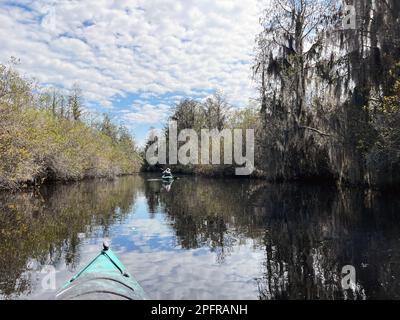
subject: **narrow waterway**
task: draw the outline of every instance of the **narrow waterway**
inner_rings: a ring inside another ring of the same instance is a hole
[[[336,190],[332,188],[286,184],[273,185],[260,181],[232,179],[211,179],[185,176],[171,184],[164,184],[153,175],[140,175],[120,178],[114,181],[88,181],[66,185],[61,184],[44,187],[38,192],[0,193],[0,297],[4,299],[53,299],[56,289],[99,253],[104,237],[111,238],[112,249],[152,299],[361,299],[400,298],[400,196],[354,190]],[[356,285],[347,290],[342,288],[342,268],[347,265],[355,266]],[[55,270],[54,283],[48,275]]]

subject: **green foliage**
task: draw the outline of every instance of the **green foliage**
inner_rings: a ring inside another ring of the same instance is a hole
[[[394,84],[387,89],[388,95],[384,96],[382,102],[377,107],[372,119],[372,123],[376,133],[376,137],[372,146],[366,156],[367,167],[371,173],[371,179],[382,184],[396,185],[400,178],[400,63],[396,63],[389,72],[388,81]]]
[[[75,84],[72,89],[72,91],[68,98],[68,103],[70,111],[71,111],[72,119],[76,121],[80,120],[80,119],[82,115],[82,96],[81,98],[82,93],[80,88]]]
[[[185,129],[195,129],[199,140],[199,148],[201,147],[201,129],[206,129],[211,130],[216,129],[220,131],[224,129],[258,129],[260,121],[258,110],[252,106],[241,109],[230,109],[225,97],[221,93],[217,92],[212,96],[201,102],[191,99],[187,99],[183,100],[176,105],[174,112],[170,119],[177,122],[178,133]],[[235,166],[222,164],[224,156],[224,142],[222,138],[221,141],[217,141],[220,145],[220,156],[221,164],[217,165],[211,164],[192,164],[184,165],[180,164],[174,165],[167,165],[175,172],[213,176],[229,176],[234,175]],[[157,166],[152,166],[145,162],[143,169],[146,171],[160,171]],[[157,141],[157,137],[151,135],[146,143],[145,150]],[[167,127],[164,131],[166,137],[167,145],[169,140]],[[209,146],[211,155],[214,142],[210,141]],[[178,150],[182,145],[186,142],[178,142]],[[198,154],[201,154],[199,149]]]
[[[65,117],[64,109],[60,109],[62,104],[57,105],[56,101],[63,101],[54,91],[52,95],[41,95],[37,98],[33,92],[33,84],[22,78],[10,67],[0,66],[0,188],[14,189],[24,184],[40,184],[47,179],[56,180],[75,180],[94,177],[113,177],[117,175],[128,174],[139,171],[142,162],[136,150],[135,143],[125,127],[115,131],[115,135],[111,136],[80,121],[82,107],[77,88],[70,96],[71,117]]]
[[[102,123],[100,125],[100,130],[103,134],[107,136],[113,141],[117,141],[117,137],[118,133],[117,130],[117,126],[113,124],[110,117],[106,114],[104,114]]]
[[[388,94],[383,97],[382,109],[380,110],[384,113],[392,114],[400,112],[400,62],[397,62],[389,71],[388,80],[392,85],[388,89]]]
[[[248,107],[232,111],[228,116],[227,121],[227,126],[233,129],[257,129],[260,125],[260,115],[259,111],[253,106],[248,106]]]

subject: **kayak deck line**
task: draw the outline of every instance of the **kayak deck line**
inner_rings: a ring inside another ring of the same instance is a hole
[[[104,250],[99,254],[106,256],[110,261],[110,262],[114,264],[116,268],[120,271],[123,276],[128,277],[129,277],[129,274],[124,271],[111,259]],[[93,262],[94,263],[97,260],[95,259],[90,263],[83,269],[77,274],[72,278],[69,281],[69,283],[71,283],[77,279],[81,274],[85,272],[85,270],[89,268]]]
[[[137,281],[132,277],[124,266],[110,249],[108,244],[104,243],[104,247],[100,254],[97,256],[88,264],[68,281],[63,286],[56,295],[56,299],[61,300],[118,300],[122,299],[135,300],[142,300],[147,298],[144,291]]]
[[[107,277],[99,275],[100,276],[94,277],[90,277],[92,278],[85,280],[89,283],[91,281],[99,281],[97,280],[104,281],[111,281],[115,282],[119,285],[127,287],[130,290],[136,290],[133,287],[117,279],[111,277]],[[103,290],[104,291],[97,290],[93,290],[91,291],[86,291],[82,293],[76,295],[76,297],[80,296],[93,294],[96,293],[107,293],[121,296],[125,296],[115,291],[111,291]],[[57,296],[61,296],[59,295],[64,294],[69,290],[73,288],[74,287],[69,287],[57,294]]]

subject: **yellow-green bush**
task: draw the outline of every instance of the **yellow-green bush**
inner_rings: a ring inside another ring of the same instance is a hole
[[[11,69],[0,65],[0,188],[13,189],[27,183],[40,183],[47,179],[58,180],[75,180],[92,177],[111,177],[138,172],[141,166],[141,160],[134,148],[132,140],[125,141],[112,138],[83,122],[55,115],[49,110],[40,108],[36,99],[33,86]]]

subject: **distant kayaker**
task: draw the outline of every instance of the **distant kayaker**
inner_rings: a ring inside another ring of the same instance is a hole
[[[170,168],[166,168],[168,169],[164,170],[162,174],[166,176],[170,176],[171,175],[171,171]]]

